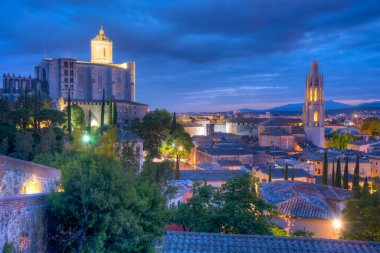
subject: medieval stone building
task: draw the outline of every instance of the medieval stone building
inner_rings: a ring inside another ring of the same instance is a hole
[[[306,79],[305,101],[303,111],[303,121],[305,134],[308,141],[312,142],[315,146],[323,148],[325,143],[324,132],[324,118],[325,114],[324,103],[324,86],[323,77],[320,73],[318,68],[318,64],[315,60],[312,63],[311,69]]]

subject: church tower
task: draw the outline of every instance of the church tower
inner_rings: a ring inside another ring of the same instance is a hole
[[[324,106],[323,77],[320,73],[318,67],[318,63],[315,61],[313,61],[310,71],[306,79],[306,84],[305,99],[303,111],[303,121],[305,134],[307,140],[312,142],[315,146],[323,148],[324,146],[324,117],[325,111]]]
[[[91,40],[91,62],[93,63],[112,64],[113,62],[112,41],[106,36],[102,25],[99,32],[99,33],[96,37]]]

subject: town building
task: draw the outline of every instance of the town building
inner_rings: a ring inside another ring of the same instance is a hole
[[[100,119],[100,109],[104,92],[104,97],[107,102],[112,99],[117,103],[118,123],[122,125],[131,123],[133,119],[137,118],[141,120],[148,111],[148,105],[139,103],[136,100],[135,62],[126,62],[118,64],[113,62],[113,43],[105,34],[103,27],[101,27],[98,34],[91,40],[91,62],[83,61],[72,58],[44,58],[35,68],[35,77],[17,77],[3,74],[3,85],[2,96],[8,97],[14,100],[18,97],[20,93],[26,90],[34,92],[39,91],[42,96],[51,97],[53,108],[62,109],[66,106],[69,92],[73,103],[79,105],[86,114],[91,110],[95,125],[99,125]]]
[[[306,79],[305,101],[303,111],[303,122],[306,139],[312,142],[315,146],[323,148],[325,145],[325,140],[324,119],[325,115],[324,100],[324,82],[323,77],[320,73],[318,67],[318,63],[315,61],[313,61],[310,71]]]
[[[202,183],[210,185],[216,187],[220,187],[231,179],[245,175],[248,172],[245,170],[225,170],[227,169],[220,170],[216,170],[212,169],[210,170],[180,170],[180,179],[183,180],[189,180],[193,182],[194,183]]]
[[[338,233],[333,225],[333,221],[340,218],[340,213],[345,207],[345,201],[351,194],[351,192],[340,188],[297,181],[276,181],[264,184],[259,188],[259,192],[265,202],[275,205],[280,215],[272,218],[271,222],[276,225],[281,227],[291,233],[298,231],[307,231],[312,232],[317,238],[338,239]]]
[[[380,251],[380,243],[376,242],[345,240],[333,240],[317,238],[294,237],[241,234],[215,233],[172,231],[167,231],[162,242],[157,245],[156,251],[162,253],[182,253],[186,252],[209,253],[280,253],[288,252],[295,253],[336,253],[340,252],[355,253],[371,253]]]

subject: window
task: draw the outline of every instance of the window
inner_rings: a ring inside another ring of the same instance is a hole
[[[70,70],[70,76],[73,76],[74,74],[74,70]]]
[[[64,70],[64,75],[67,76],[68,74],[68,70]]]
[[[314,101],[318,101],[318,91],[316,87],[314,90]]]
[[[73,68],[73,62],[70,62],[70,68]]]
[[[64,62],[64,67],[68,67],[68,62]]]
[[[313,120],[314,122],[318,122],[318,112],[316,111],[315,110]]]
[[[310,88],[309,91],[310,101],[313,101],[313,95],[312,88]]]
[[[74,78],[70,78],[70,83],[73,83]]]
[[[64,78],[64,82],[67,83],[68,82],[68,78]]]
[[[103,48],[103,56],[106,57],[106,50],[107,49]]]

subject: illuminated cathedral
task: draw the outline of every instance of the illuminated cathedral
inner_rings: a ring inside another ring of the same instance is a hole
[[[311,68],[306,80],[305,100],[303,110],[303,122],[306,140],[312,142],[315,146],[323,148],[325,146],[324,125],[325,110],[324,105],[324,82],[323,77],[320,73],[318,67],[318,63],[313,60]]]

